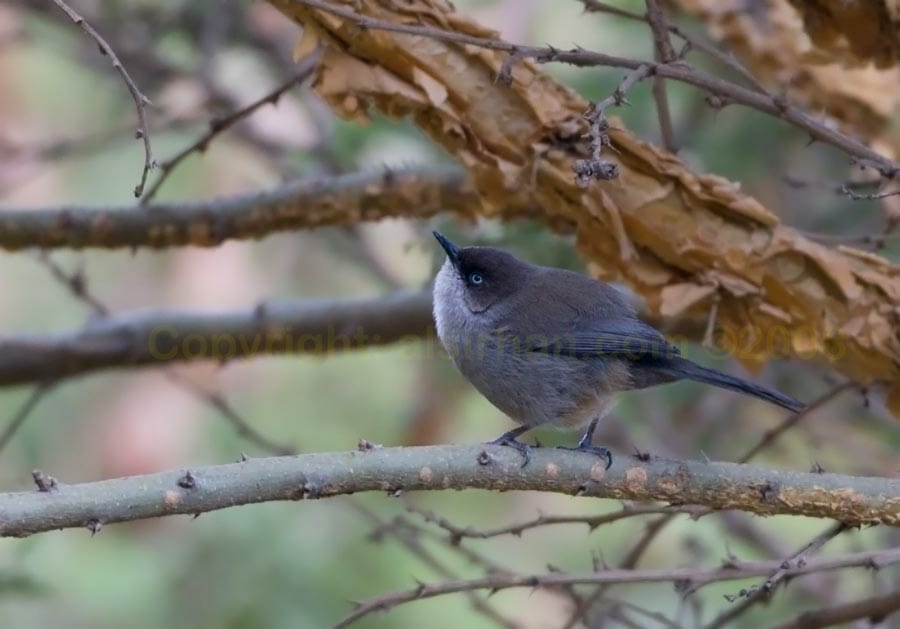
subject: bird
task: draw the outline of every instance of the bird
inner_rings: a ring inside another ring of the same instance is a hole
[[[435,230],[433,234],[447,256],[436,276],[433,288],[433,314],[439,339],[465,378],[492,404],[520,426],[487,443],[513,447],[521,453],[524,467],[530,460],[530,446],[517,439],[527,431],[542,426],[583,431],[577,446],[566,449],[591,453],[605,459],[607,470],[613,463],[609,448],[592,444],[597,425],[611,409],[617,393],[684,380],[692,380],[752,396],[798,414],[806,407],[801,401],[770,388],[690,361],[658,330],[638,318],[637,313],[615,287],[576,272],[528,263],[501,249],[481,246],[459,247]]]

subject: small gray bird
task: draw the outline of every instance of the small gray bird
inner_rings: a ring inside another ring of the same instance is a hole
[[[490,443],[514,447],[522,453],[526,466],[530,458],[529,446],[516,439],[526,431],[545,424],[569,430],[585,429],[576,449],[605,457],[608,469],[613,459],[607,448],[591,444],[597,424],[611,408],[613,393],[689,379],[750,395],[797,413],[805,408],[802,402],[771,389],[689,361],[654,328],[638,319],[634,310],[613,287],[577,273],[529,264],[504,251],[487,247],[459,248],[440,233],[433,233],[448,256],[435,279],[433,308],[438,337],[464,376],[494,405],[521,426],[507,432]]]

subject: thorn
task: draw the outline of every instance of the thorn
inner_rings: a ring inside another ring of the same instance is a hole
[[[494,460],[492,456],[485,450],[481,450],[477,458],[477,463],[482,466],[490,465]]]
[[[238,462],[243,463],[248,461],[249,459],[248,455],[246,453],[242,452],[239,457]]]
[[[319,489],[318,485],[310,481],[306,481],[302,486],[300,494],[300,498],[305,500],[308,499],[315,499],[319,497]]]
[[[97,519],[92,519],[87,522],[86,527],[90,532],[92,537],[101,531],[104,525]]]
[[[357,451],[365,452],[383,448],[383,444],[374,444],[363,438],[360,438],[357,445]]]
[[[56,478],[45,473],[38,469],[32,470],[32,477],[37,487],[39,492],[50,492],[56,490],[58,487],[58,482]]]
[[[392,498],[397,498],[401,496],[403,492],[403,489],[399,487],[388,490],[387,495]]]
[[[178,479],[177,484],[180,487],[186,489],[192,489],[196,488],[197,481],[193,474],[188,470],[183,476]]]

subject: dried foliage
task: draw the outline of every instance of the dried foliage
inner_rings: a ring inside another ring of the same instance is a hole
[[[897,155],[898,141],[890,132],[891,120],[900,106],[900,70],[897,66],[897,35],[884,27],[891,22],[870,22],[869,14],[890,10],[880,2],[791,2],[787,0],[768,0],[756,4],[752,12],[735,3],[724,3],[713,0],[674,0],[674,4],[705,23],[714,37],[727,43],[759,80],[772,88],[785,90],[793,100],[815,111],[824,111],[847,131],[858,135],[886,154]],[[845,13],[856,9],[858,14],[850,16]],[[864,63],[874,58],[876,65]]]
[[[828,363],[858,382],[896,381],[900,374],[900,342],[896,330],[900,284],[900,270],[882,257],[842,246],[831,250],[782,225],[773,213],[724,178],[694,173],[675,157],[635,137],[616,122],[608,132],[613,146],[605,155],[618,166],[619,177],[580,188],[574,179],[572,162],[589,154],[584,114],[589,103],[543,73],[529,60],[511,59],[503,52],[427,37],[359,27],[358,21],[287,0],[272,0],[274,4],[305,27],[298,49],[301,54],[322,43],[327,45],[314,87],[342,117],[364,121],[371,107],[391,117],[409,116],[466,167],[484,200],[483,215],[502,218],[507,207],[525,205],[525,199],[534,199],[543,211],[542,220],[555,229],[574,231],[596,277],[624,280],[645,298],[650,309],[665,316],[688,315],[706,317],[715,304],[720,344],[751,366],[772,356],[789,354]],[[419,0],[409,3],[367,2],[359,8],[368,16],[399,23],[427,25],[475,37],[493,38],[496,34],[453,12],[449,4],[440,0]],[[900,388],[894,389],[888,403],[900,412]],[[496,80],[501,74],[509,78],[508,86]]]

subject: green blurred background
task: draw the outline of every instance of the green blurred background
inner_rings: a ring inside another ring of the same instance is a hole
[[[406,512],[406,500],[463,525],[492,527],[544,514],[588,514],[618,509],[617,502],[528,493],[465,492],[391,497],[372,495],[301,503],[256,505],[207,514],[106,527],[97,535],[71,530],[0,542],[0,618],[4,627],[326,627],[348,612],[352,601],[442,578],[390,533],[372,540],[373,523],[358,506],[387,521]],[[400,287],[425,287],[441,258],[428,233],[437,227],[462,243],[495,243],[537,262],[582,269],[571,240],[531,223],[462,225],[440,217],[426,224],[403,221],[276,235],[259,242],[229,242],[215,249],[61,252],[51,255],[64,269],[82,269],[90,290],[114,312],[161,305],[213,309],[247,306],[269,298],[372,296]],[[133,138],[134,106],[107,62],[52,3],[0,4],[0,205],[17,207],[62,204],[130,204],[143,150]],[[420,348],[403,346],[330,356],[261,358],[236,364],[179,366],[175,372],[206,390],[220,392],[261,434],[304,451],[350,450],[360,438],[389,445],[419,442],[467,443],[491,439],[512,425],[465,383],[445,358],[425,360]],[[296,28],[263,3],[111,1],[72,3],[93,19],[154,102],[150,120],[156,158],[167,158],[202,132],[209,117],[262,95],[286,77]],[[44,398],[0,458],[1,490],[30,489],[32,468],[41,468],[67,483],[234,460],[242,453],[262,456],[209,406],[155,370],[101,373],[65,382]],[[256,114],[235,133],[227,133],[176,171],[160,193],[161,200],[205,198],[271,186],[286,178],[453,161],[408,123],[378,119],[366,126],[336,120],[305,86]],[[730,177],[800,230],[842,236],[879,231],[882,218],[878,203],[853,202],[822,187],[794,188],[784,178],[841,181],[852,175],[845,159],[775,120],[739,107],[711,110],[696,90],[671,84],[670,97],[682,156],[693,168]],[[598,438],[623,453],[637,448],[661,455],[732,460],[784,417],[779,410],[726,392],[682,384],[625,395]],[[875,397],[848,393],[784,437],[759,460],[775,467],[806,470],[815,462],[831,472],[896,474],[900,431]],[[583,14],[577,2],[457,2],[457,8],[515,41],[584,47],[649,59],[652,41],[643,25]],[[783,517],[762,519],[734,513],[733,518],[676,519],[649,548],[641,567],[716,565],[729,553],[745,559],[772,557],[773,547],[738,532],[743,523],[789,552],[827,526],[823,521]],[[510,569],[541,573],[549,564],[568,571],[590,571],[594,552],[614,566],[637,539],[648,519],[632,519],[588,533],[583,526],[554,527],[467,545]],[[0,254],[0,324],[4,333],[64,330],[82,325],[90,315],[31,253]],[[361,620],[359,627],[491,627],[495,623],[472,610],[466,597],[455,595],[412,604]],[[498,593],[488,600],[525,627],[557,627],[568,615],[567,600],[552,592],[517,590]],[[769,366],[756,377],[809,401],[834,384],[822,370],[796,363]],[[667,584],[614,587],[608,595],[693,623],[693,608]],[[624,74],[617,70],[550,66],[546,70],[591,99],[609,95]],[[900,581],[896,570],[821,575],[816,584],[845,598]],[[647,82],[629,94],[630,106],[612,112],[641,137],[658,142],[656,115]],[[794,584],[769,606],[759,606],[740,626],[757,627],[813,604]],[[898,535],[881,528],[848,533],[828,546],[824,554],[896,544]],[[421,542],[457,576],[476,576],[483,570],[434,539]],[[706,619],[727,605],[721,597],[753,582],[706,587],[694,599]],[[32,391],[24,386],[0,393],[0,417],[11,417]],[[541,442],[558,443],[573,437],[542,432]],[[898,249],[890,242],[883,253],[894,260]],[[722,359],[721,366],[740,373],[735,362]],[[644,3],[625,2],[620,5],[640,11]],[[50,151],[61,140],[75,148]],[[663,626],[640,615],[641,626]]]

